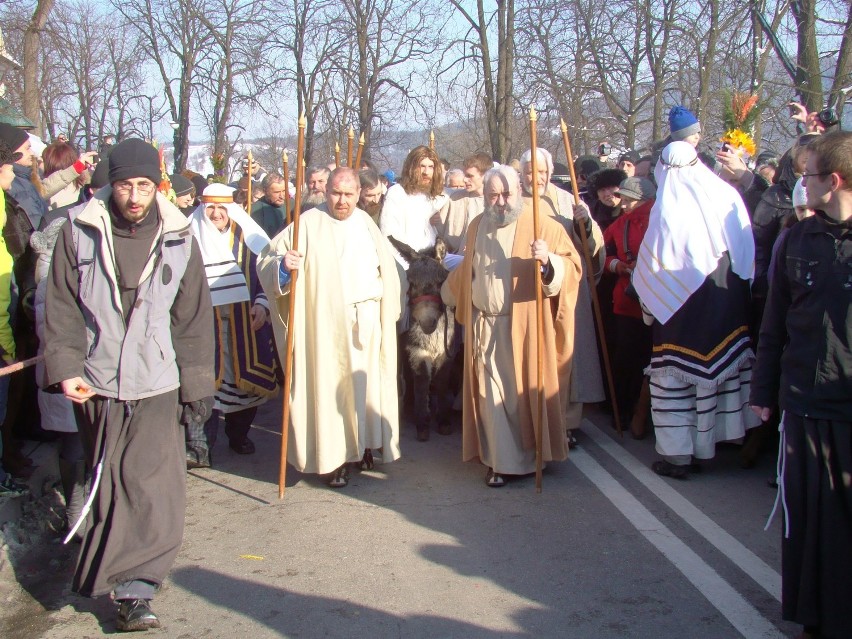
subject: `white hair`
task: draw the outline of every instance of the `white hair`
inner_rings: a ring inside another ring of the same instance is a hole
[[[548,150],[538,147],[537,148],[537,161],[544,162],[547,167],[548,173],[552,175],[554,166],[552,156]],[[532,156],[531,150],[528,150],[523,153],[520,159],[521,169],[523,171],[526,164],[531,164]]]
[[[496,164],[493,168],[489,169],[483,176],[483,191],[489,190],[488,186],[493,177],[504,179],[511,190],[514,185],[514,191],[518,192],[520,185],[520,180],[518,172],[512,166]]]

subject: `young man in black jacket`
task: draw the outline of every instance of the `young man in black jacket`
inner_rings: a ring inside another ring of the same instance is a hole
[[[782,412],[781,495],[785,503],[785,532],[782,544],[782,617],[805,625],[803,638],[852,637],[852,580],[852,455],[852,131],[826,134],[812,144],[804,175],[809,207],[817,214],[796,224],[783,241],[773,270],[761,330],[750,400],[753,409],[765,422],[777,402]]]

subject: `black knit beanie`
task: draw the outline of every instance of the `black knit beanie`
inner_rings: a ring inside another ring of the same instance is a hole
[[[193,183],[186,177],[180,174],[174,174],[169,177],[176,196],[180,197],[191,193],[194,188]]]
[[[17,127],[4,123],[0,122],[0,139],[5,141],[11,152],[15,152],[27,141],[28,137],[27,132]]]
[[[100,160],[92,173],[90,184],[90,188],[94,191],[99,189],[109,184],[109,170],[110,164],[109,157],[105,157]]]
[[[120,180],[135,178],[146,178],[152,181],[155,185],[159,185],[162,176],[160,168],[160,161],[158,152],[153,146],[140,139],[127,139],[112,148],[109,157],[109,182],[113,183]]]

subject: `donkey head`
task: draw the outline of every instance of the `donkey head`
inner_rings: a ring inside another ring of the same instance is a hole
[[[441,262],[447,251],[445,243],[442,239],[438,239],[434,247],[419,252],[390,236],[389,240],[410,265],[407,274],[409,285],[409,302],[411,309],[412,328],[416,325],[426,335],[434,332],[444,311],[444,306],[441,300],[440,289],[449,272]]]

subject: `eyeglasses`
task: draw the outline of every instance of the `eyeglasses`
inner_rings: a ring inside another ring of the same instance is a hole
[[[801,177],[805,178],[808,177],[823,177],[828,176],[832,174],[831,172],[820,172],[818,173],[803,173],[802,172]]]
[[[154,192],[157,186],[150,182],[138,184],[133,184],[126,182],[118,182],[113,185],[113,191],[126,195],[132,193],[134,189],[140,196],[147,196]]]

